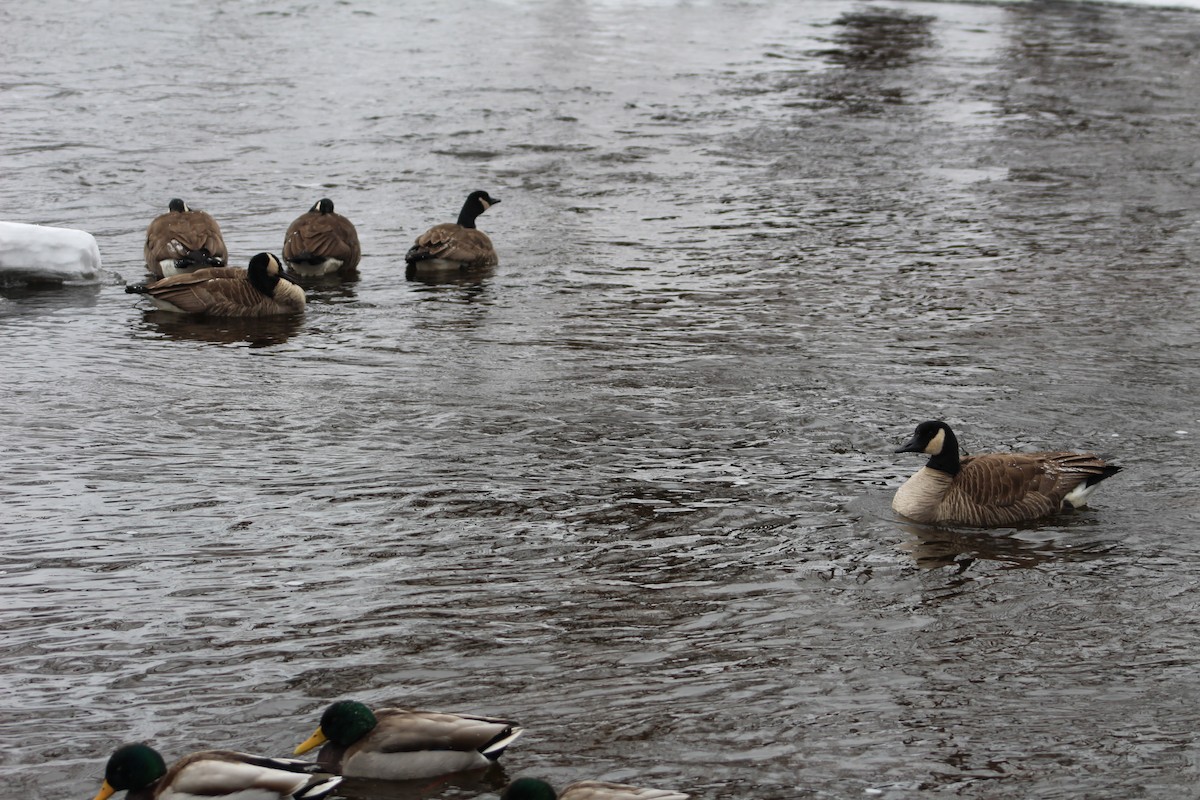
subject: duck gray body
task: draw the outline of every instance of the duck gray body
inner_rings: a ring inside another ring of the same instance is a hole
[[[511,720],[487,717],[395,708],[370,709],[355,701],[340,701],[327,708],[315,733],[295,750],[296,756],[324,744],[316,762],[331,771],[347,776],[388,780],[411,780],[488,767],[524,730]]]
[[[338,272],[350,272],[357,268],[361,257],[361,248],[356,228],[348,218],[335,212],[333,202],[327,198],[322,198],[308,211],[293,221],[286,232],[282,255],[289,268],[298,275],[309,277],[332,274]]]
[[[138,743],[119,747],[108,761],[104,784],[94,800],[106,800],[115,792],[125,789],[127,800],[282,800],[320,800],[331,793],[343,779],[320,771],[316,764],[295,759],[274,758],[226,750],[212,750],[195,752],[177,761],[168,769],[160,755],[147,745]]]
[[[501,794],[501,800],[688,800],[688,794],[672,790],[645,788],[624,784],[593,780],[578,781],[568,785],[560,792],[556,792],[548,782],[534,778],[519,778],[511,783]]]
[[[960,458],[956,437],[945,422],[927,421],[918,426],[914,435],[898,452],[921,452],[931,456],[928,463],[907,480],[896,492],[892,504],[893,510],[906,517],[923,524],[986,527],[1010,526],[1057,514],[1065,508],[1082,508],[1098,483],[1121,470],[1095,454],[1060,451],[1029,453],[994,453]]]
[[[227,266],[227,251],[218,222],[206,212],[191,209],[179,198],[170,201],[168,212],[157,217],[148,226],[144,248],[144,259],[148,271],[160,278],[205,268],[218,268]]]

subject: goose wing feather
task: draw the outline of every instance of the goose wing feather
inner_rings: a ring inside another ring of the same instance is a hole
[[[148,227],[144,252],[147,266],[157,273],[156,267],[160,261],[167,259],[178,259],[193,251],[204,250],[223,262],[227,260],[227,250],[218,224],[214,218],[205,211],[169,212],[154,219]]]
[[[167,302],[185,312],[218,316],[257,316],[267,305],[276,306],[276,302],[262,294],[249,282],[245,270],[238,268],[212,268],[170,277],[152,284],[146,290],[151,296]]]
[[[411,262],[436,259],[458,262],[468,267],[478,267],[493,266],[498,262],[492,242],[486,234],[476,228],[466,228],[454,223],[444,223],[431,228],[419,236],[406,255],[406,261]]]
[[[344,268],[350,268],[357,265],[361,257],[361,250],[356,230],[351,222],[341,215],[307,212],[296,219],[286,233],[282,256],[287,262],[307,257],[332,258],[342,261]]]
[[[989,454],[963,458],[960,471],[941,504],[948,516],[975,520],[981,523],[1009,523],[1053,514],[1060,509],[1066,495],[1090,477],[1104,474],[1105,463],[1095,455],[1062,452]]]

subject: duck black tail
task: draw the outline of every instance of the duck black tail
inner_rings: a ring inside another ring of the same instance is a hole
[[[1093,486],[1101,481],[1114,475],[1121,471],[1122,467],[1118,465],[1106,464],[1100,473],[1088,477],[1084,484],[1087,486]]]

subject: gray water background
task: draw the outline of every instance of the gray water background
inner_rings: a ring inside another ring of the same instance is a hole
[[[0,291],[0,775],[11,797],[92,797],[115,745],[145,738],[171,758],[209,746],[288,754],[333,698],[512,716],[529,729],[495,774],[411,786],[347,786],[359,797],[487,797],[506,777],[603,778],[687,789],[699,798],[1135,798],[1196,796],[1200,709],[1197,502],[1200,18],[1194,12],[1092,5],[733,1],[191,2],[23,0],[0,7],[0,219],[85,228],[96,235],[108,271],[102,286]],[[288,222],[325,195],[358,225],[365,253],[358,280],[313,285],[303,320],[203,323],[148,312],[121,285],[141,279],[144,226],[177,195],[221,220],[234,264],[280,246]],[[920,419],[946,417],[967,449],[1101,449],[1125,467],[1081,514],[1013,532],[925,531],[893,518],[890,494],[921,460],[891,453]],[[406,282],[401,255],[420,229],[452,217],[475,187],[503,199],[481,219],[502,257],[490,274]]]

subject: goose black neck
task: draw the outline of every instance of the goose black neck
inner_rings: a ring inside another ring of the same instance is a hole
[[[463,228],[476,228],[475,220],[484,210],[480,202],[472,197],[467,200],[461,210],[456,223]]]
[[[943,428],[944,437],[940,452],[930,458],[926,465],[927,467],[953,475],[957,475],[961,468],[959,445],[955,435],[947,426]]]

